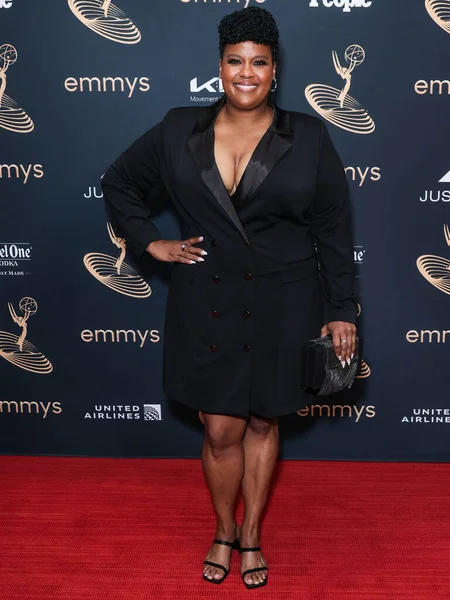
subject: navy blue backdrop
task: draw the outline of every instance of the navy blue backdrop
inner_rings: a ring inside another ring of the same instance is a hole
[[[360,295],[359,333],[365,338],[365,358],[352,390],[324,399],[281,422],[283,458],[450,461],[449,349],[450,239],[448,208],[450,199],[449,112],[450,0],[114,0],[118,6],[99,0],[0,0],[0,379],[0,453],[105,456],[199,456],[203,430],[196,414],[166,399],[161,390],[163,324],[168,276],[166,265],[137,264],[107,221],[99,181],[108,164],[173,106],[209,104],[222,94],[218,74],[217,25],[223,14],[254,4],[270,9],[277,19],[282,41],[276,102],[283,107],[323,117],[344,162],[351,187],[355,217],[355,249]],[[170,240],[178,237],[174,216],[162,206],[156,218],[158,227]]]

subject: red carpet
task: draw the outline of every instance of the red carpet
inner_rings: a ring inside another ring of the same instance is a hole
[[[198,460],[105,459],[1,456],[0,465],[2,486],[0,523],[1,532],[0,600],[126,600],[222,598],[242,599],[252,597],[305,600],[450,600],[450,472],[448,464],[376,463],[305,461],[279,463],[276,483],[265,520],[262,543],[269,566],[269,584],[261,590],[247,590],[240,579],[238,553],[233,554],[230,577],[218,587],[201,580],[202,560],[213,538],[214,521]]]

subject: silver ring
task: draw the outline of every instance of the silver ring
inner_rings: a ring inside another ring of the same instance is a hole
[[[185,243],[184,242],[181,246],[181,250],[184,251],[185,251],[186,247],[187,244]]]
[[[343,339],[341,339],[340,342],[343,343],[348,343],[348,341]]]

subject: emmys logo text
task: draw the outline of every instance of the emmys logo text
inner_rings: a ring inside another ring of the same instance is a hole
[[[309,7],[318,8],[320,4],[327,8],[334,7],[338,8],[342,8],[343,12],[351,12],[351,8],[369,8],[372,4],[372,0],[310,0]]]
[[[429,81],[425,80],[419,80],[415,83],[414,88],[415,92],[419,95],[450,95],[450,80],[441,80],[438,79]]]
[[[352,418],[357,424],[363,415],[368,418],[376,417],[375,406],[371,405],[366,406],[336,405],[311,405],[296,412],[301,417],[313,417],[317,416],[321,418],[325,417],[330,418],[334,418],[338,417],[343,418]]]
[[[77,92],[86,92],[90,93],[95,92],[116,92],[127,93],[127,97],[131,98],[136,91],[143,92],[148,92],[150,89],[150,79],[147,77],[136,77],[132,78],[124,77],[82,77],[78,78],[72,77],[68,77],[64,82],[64,86],[67,91],[72,93]]]
[[[375,182],[381,179],[381,167],[352,167],[350,166],[345,168],[346,173],[353,182],[358,182],[359,187],[363,186],[367,179]]]
[[[138,343],[141,349],[147,342],[156,343],[160,341],[160,335],[159,330],[143,330],[145,331],[131,329],[127,330],[98,329],[94,330],[86,329],[81,332],[81,340],[86,343],[98,342],[107,343]]]
[[[203,4],[239,4],[243,5],[242,8],[247,8],[252,0],[181,0],[182,3]],[[265,2],[265,0],[254,0],[256,3],[261,4]]]
[[[31,402],[27,401],[0,401],[0,414],[8,413],[9,414],[35,414],[41,416],[44,420],[50,412],[53,414],[61,414],[62,410],[60,402],[47,402],[47,403],[32,401]]]
[[[0,8],[11,8],[13,2],[11,1],[13,0],[0,0]]]
[[[447,342],[447,336],[450,340],[450,330],[409,330],[406,334],[406,340],[410,343],[438,343],[438,344]]]
[[[43,165],[39,164],[20,165],[12,164],[8,165],[4,164],[0,164],[0,179],[8,178],[9,179],[21,179],[23,184],[26,184],[30,176],[39,179],[44,176]]]

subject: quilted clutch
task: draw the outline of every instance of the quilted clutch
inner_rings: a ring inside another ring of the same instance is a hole
[[[302,388],[306,390],[310,391],[319,396],[332,394],[352,386],[360,363],[362,348],[362,338],[356,338],[356,346],[353,358],[344,368],[336,355],[333,344],[332,337],[329,333],[326,336],[309,340],[303,347],[302,368]]]

